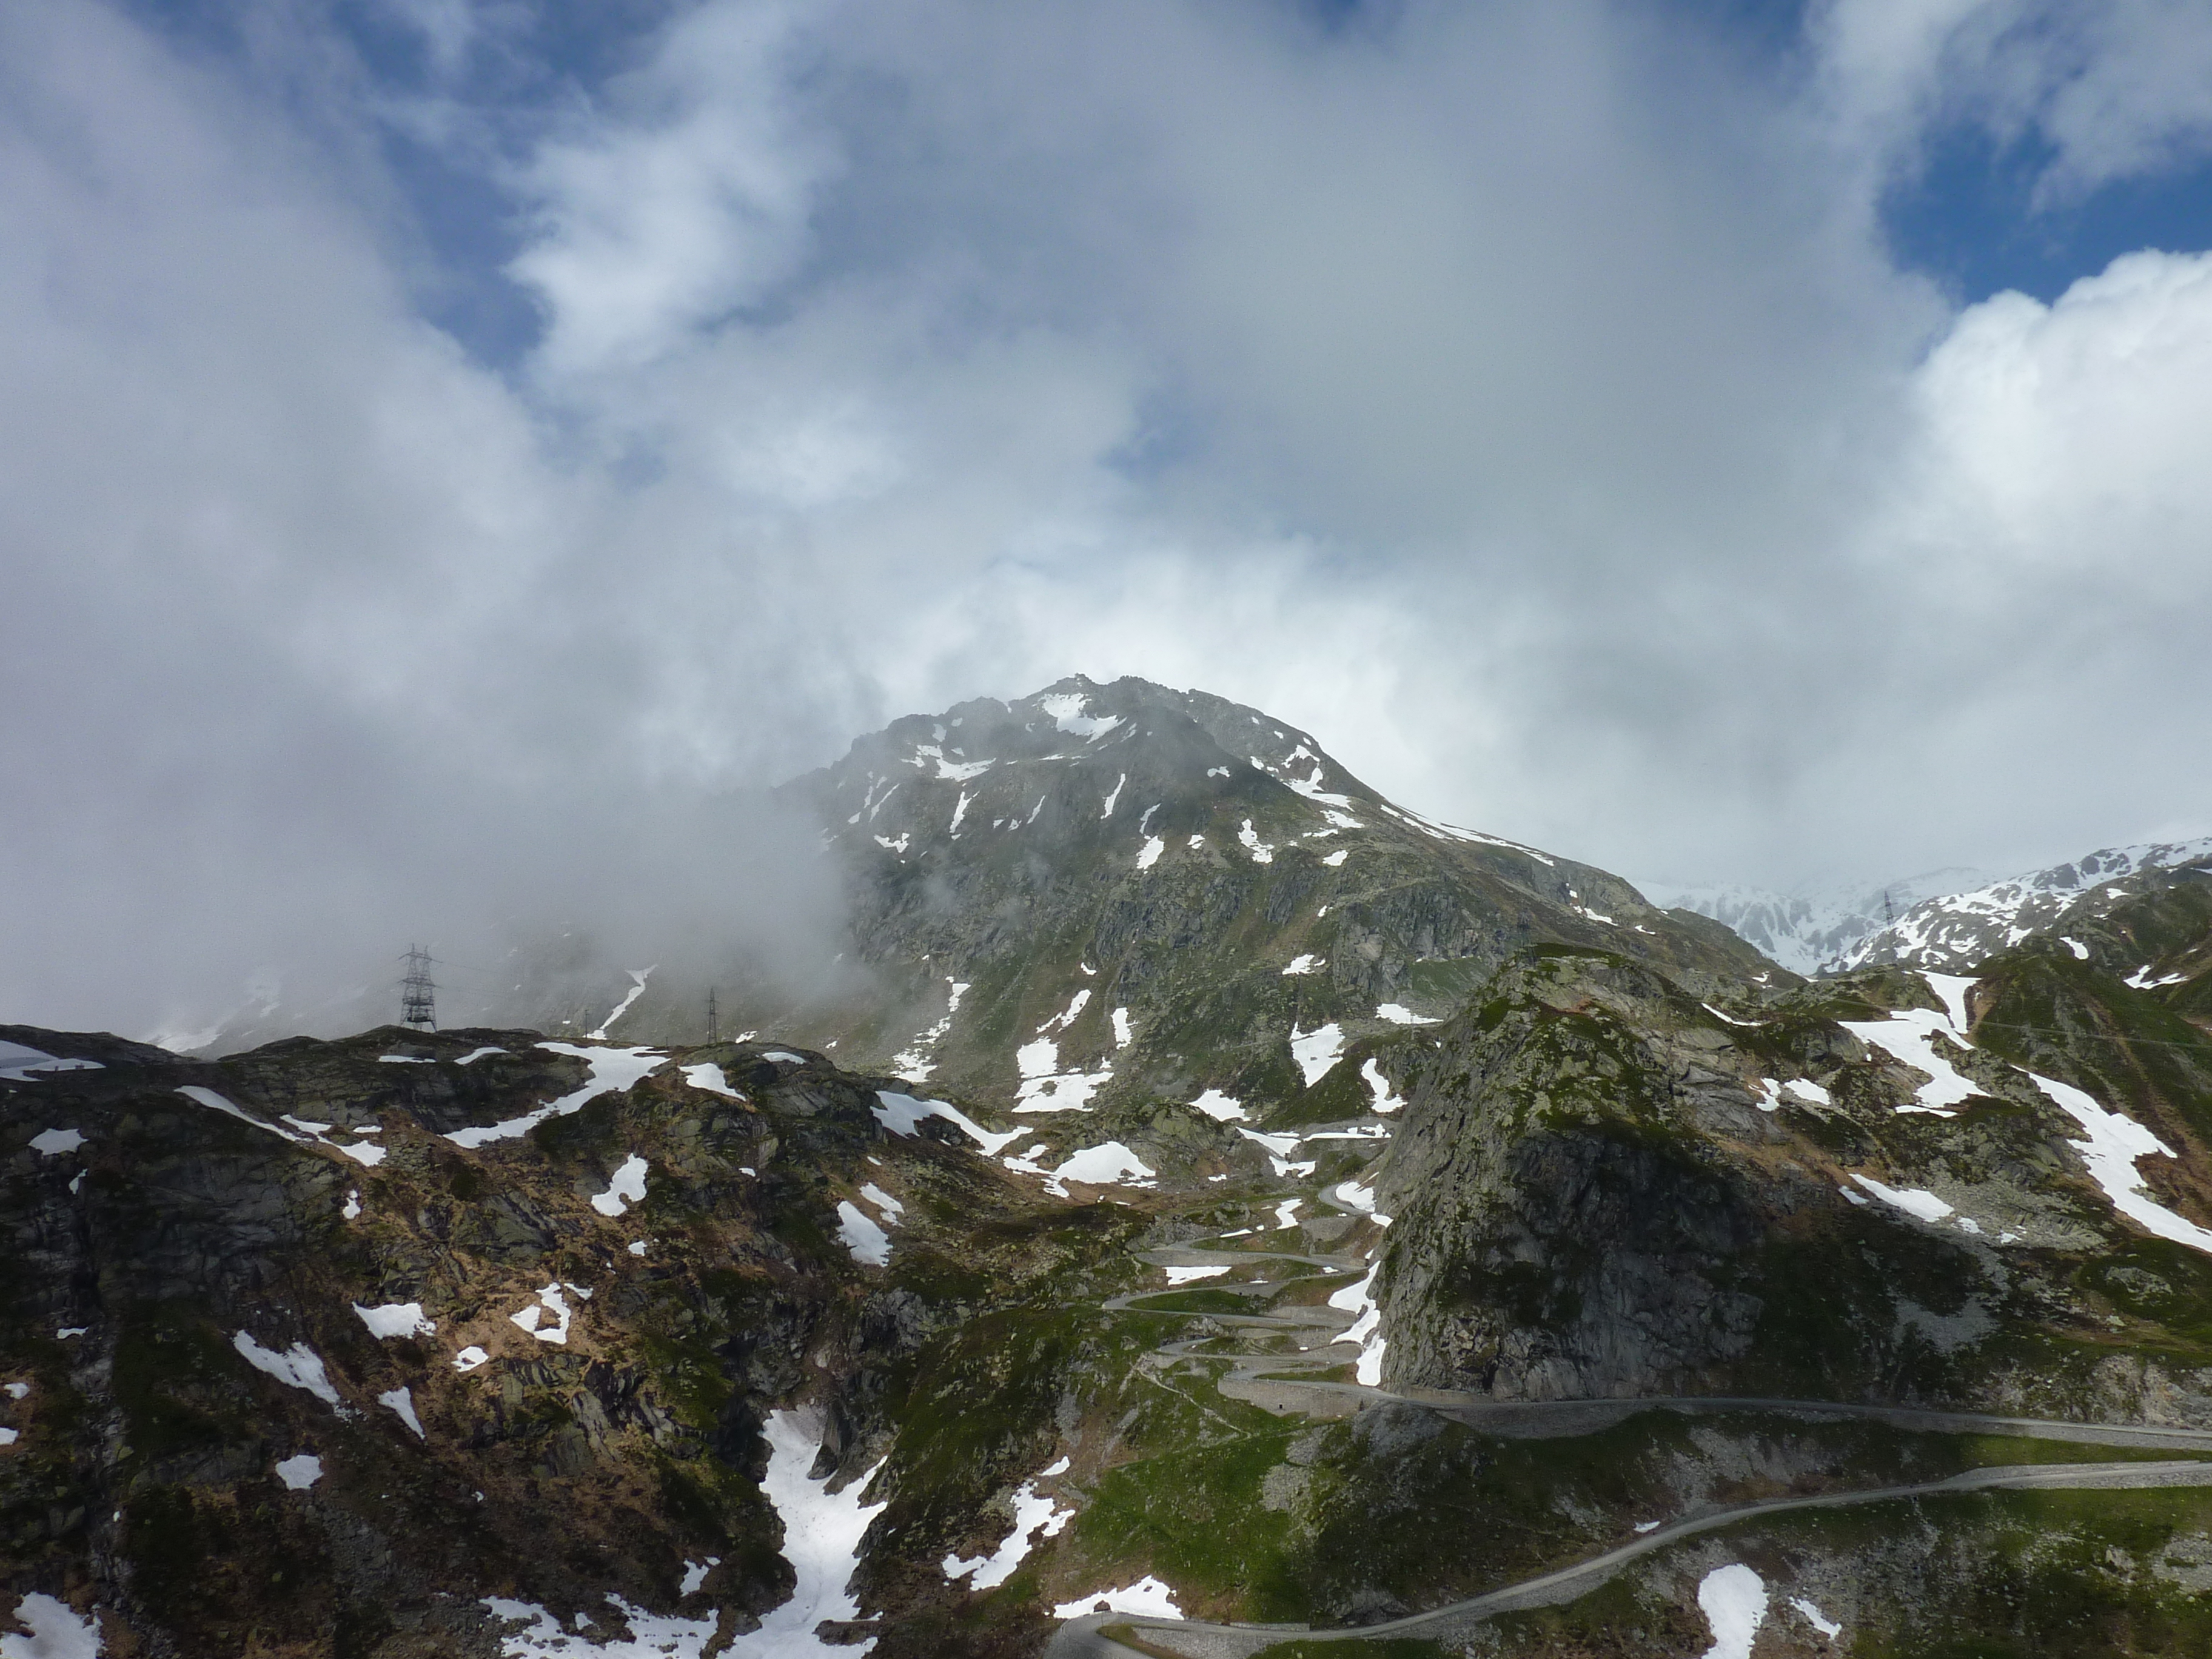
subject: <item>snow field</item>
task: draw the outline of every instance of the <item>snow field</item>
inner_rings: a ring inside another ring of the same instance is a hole
[[[77,1129],[49,1128],[32,1138],[28,1145],[44,1156],[56,1156],[76,1151],[85,1144],[86,1137]]]
[[[820,1621],[853,1620],[859,1608],[847,1590],[863,1536],[884,1504],[864,1505],[863,1492],[878,1471],[872,1469],[835,1494],[807,1476],[818,1449],[818,1436],[808,1431],[797,1413],[773,1413],[763,1431],[770,1449],[769,1468],[761,1485],[784,1524],[782,1554],[793,1568],[797,1582],[792,1599],[764,1616],[761,1629],[737,1643],[732,1651],[745,1659],[797,1659],[818,1655],[826,1659],[866,1651],[872,1640],[857,1648],[831,1647],[813,1635]]]

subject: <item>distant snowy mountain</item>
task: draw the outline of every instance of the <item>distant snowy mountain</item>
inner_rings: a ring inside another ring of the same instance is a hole
[[[2100,915],[2129,894],[2128,879],[2147,870],[2169,868],[2212,858],[2212,836],[2180,842],[2146,844],[2101,849],[2075,860],[1998,880],[1965,891],[1934,896],[1913,906],[1890,926],[1869,933],[1839,954],[1830,965],[1841,971],[1876,964],[1898,963],[1945,972],[1960,972],[2075,915]]]
[[[1881,884],[1838,884],[1781,892],[1735,884],[1680,889],[1646,883],[1643,890],[1654,902],[1717,920],[1774,960],[1795,972],[1809,975],[1842,956],[1924,901],[1970,890],[1991,880],[1990,872],[1963,867],[1949,867]]]

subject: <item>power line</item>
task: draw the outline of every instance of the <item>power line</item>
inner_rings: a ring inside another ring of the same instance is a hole
[[[2078,1032],[2055,1036],[2047,1028],[2016,1024],[1984,1020],[1973,1023],[1972,1031],[1986,1029],[2021,1031],[2043,1036],[2055,1042],[2073,1041],[2079,1037],[2124,1046],[2157,1046],[2201,1054],[2212,1046],[2212,1035],[2209,1035],[2203,1044],[2181,1043],[2167,1040],[2122,1036],[2100,1031]]]

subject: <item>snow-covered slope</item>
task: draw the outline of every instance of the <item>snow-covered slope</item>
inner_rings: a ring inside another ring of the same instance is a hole
[[[1831,965],[1842,970],[1889,963],[1941,971],[1963,971],[2075,914],[2098,914],[2128,894],[2127,879],[2147,869],[2170,868],[2212,857],[2212,836],[2180,842],[2146,844],[2101,849],[2073,861],[1989,883],[1966,891],[1932,897],[1913,906],[1892,925],[1869,933],[1838,955]]]
[[[1800,887],[1787,893],[1735,884],[1674,889],[1662,884],[1643,884],[1644,892],[1656,902],[1717,920],[1783,966],[1807,975],[1844,954],[1924,900],[1968,891],[1992,879],[1989,872],[1951,866],[1881,884],[1853,883]]]

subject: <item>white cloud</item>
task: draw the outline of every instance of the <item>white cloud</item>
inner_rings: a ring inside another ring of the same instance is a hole
[[[1917,167],[1927,137],[1947,122],[1976,121],[2004,144],[2033,134],[2052,152],[2037,183],[2036,199],[2044,207],[2077,201],[2102,185],[2212,155],[2212,13],[2196,0],[1828,0],[1808,21],[1832,114],[1846,141],[1881,163]]]
[[[791,0],[727,0],[695,9],[672,27],[650,66],[618,82],[574,131],[541,147],[526,174],[540,232],[510,269],[541,296],[550,316],[543,362],[558,374],[628,366],[665,354],[690,331],[764,300],[805,258],[816,188],[837,167],[835,146],[796,108],[787,82],[806,50],[805,30],[833,23],[836,7]]]
[[[2187,445],[2203,429],[2211,322],[2200,257],[2139,256],[2046,307],[2014,296],[1949,313],[1927,283],[1890,266],[1873,220],[1876,174],[1954,93],[1984,99],[2010,9],[1838,4],[1825,15],[1828,77],[1804,98],[1687,26],[1659,31],[1599,3],[1407,4],[1390,21],[1327,36],[1289,9],[1150,0],[1019,9],[951,0],[706,0],[640,46],[633,68],[572,106],[454,117],[471,165],[489,130],[546,134],[509,173],[532,234],[514,269],[547,307],[543,348],[511,375],[486,368],[416,316],[382,197],[263,85],[266,63],[185,58],[106,6],[60,0],[0,21],[0,531],[14,629],[0,664],[0,767],[18,789],[0,831],[14,884],[0,1007],[25,1017],[116,1024],[112,939],[130,936],[152,987],[407,929],[408,905],[584,889],[648,917],[675,897],[574,873],[680,871],[719,835],[702,793],[813,764],[888,715],[1087,671],[1199,684],[1273,708],[1423,810],[1632,871],[1790,879],[1808,864],[2023,863],[2212,813],[2212,783],[2172,771],[2208,672],[2187,635],[2212,514]],[[2081,167],[2135,166],[2116,108],[2149,23],[2078,76]],[[460,9],[421,7],[450,57],[474,49]],[[2140,105],[2157,132],[2189,131],[2180,93]],[[2075,92],[2029,77],[2054,131]]]
[[[1923,524],[1894,540],[1917,554],[1940,540],[1945,563],[1978,580],[2013,580],[2063,571],[2092,574],[2102,587],[2179,601],[2212,576],[2202,553],[2212,528],[2212,469],[2206,468],[2202,435],[2212,428],[2212,255],[2142,252],[2124,257],[2046,306],[2016,293],[1998,295],[1966,310],[1916,377],[1916,399],[1927,428],[1919,461]]]

